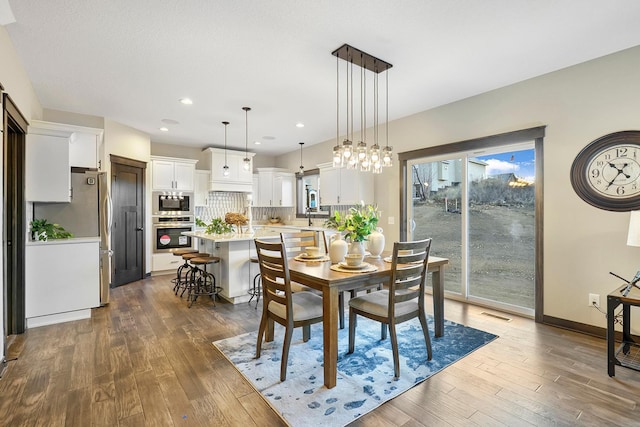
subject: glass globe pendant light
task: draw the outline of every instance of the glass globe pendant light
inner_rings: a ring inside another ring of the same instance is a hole
[[[227,163],[227,125],[230,123],[226,121],[221,122],[224,126],[224,144],[225,160],[223,168],[223,175],[224,177],[228,177],[230,173],[228,164]]]
[[[250,107],[244,107],[242,108],[245,112],[245,157],[243,160],[243,169],[248,172],[251,168],[251,160],[248,155],[248,111],[252,110],[251,109]]]

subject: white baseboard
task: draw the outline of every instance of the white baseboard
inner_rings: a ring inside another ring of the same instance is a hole
[[[84,309],[80,310],[37,317],[27,318],[27,328],[31,328],[54,324],[71,321],[91,318],[91,309]]]

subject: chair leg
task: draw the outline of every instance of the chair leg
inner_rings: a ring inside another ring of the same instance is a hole
[[[354,352],[355,342],[356,317],[357,316],[354,311],[350,307],[349,314],[349,343],[348,352],[346,353],[350,354]]]
[[[303,335],[303,342],[308,342],[310,338],[311,333],[310,330],[310,325],[308,324],[303,326],[302,325]]]
[[[292,338],[293,327],[286,327],[285,331],[285,335],[283,347],[281,366],[280,381],[286,381],[287,365],[290,345]]]
[[[344,292],[339,292],[338,296],[339,316],[339,329],[344,329]]]
[[[387,326],[385,323],[381,323],[381,340],[386,340],[387,336]]]
[[[267,324],[267,319],[266,312],[262,315],[260,323],[257,340],[256,349],[256,358],[260,358],[261,352],[261,346],[262,342],[265,332]]]
[[[393,356],[394,368],[394,378],[398,379],[400,375],[399,358],[398,345],[396,333],[395,323],[389,323],[389,331]]]
[[[422,327],[425,340],[426,348],[427,348],[428,360],[432,360],[432,348],[429,334],[428,325],[424,311],[422,311],[418,316]]]

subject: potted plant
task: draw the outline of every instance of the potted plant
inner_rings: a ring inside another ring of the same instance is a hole
[[[217,218],[213,218],[209,224],[207,224],[199,218],[196,218],[196,224],[200,227],[206,227],[205,232],[207,234],[224,234],[233,232],[231,225],[227,224],[222,218],[218,217]]]
[[[367,240],[368,236],[375,230],[381,214],[376,206],[362,204],[357,207],[351,207],[346,215],[343,216],[339,211],[335,211],[325,223],[325,227],[336,229],[341,232],[345,232],[345,237],[351,244],[349,249],[349,253],[355,253],[359,252],[364,253],[364,249],[363,242]]]
[[[35,219],[30,222],[30,224],[33,240],[47,241],[49,239],[64,239],[73,237],[73,234],[64,229],[63,227],[58,224],[48,222],[46,219]]]

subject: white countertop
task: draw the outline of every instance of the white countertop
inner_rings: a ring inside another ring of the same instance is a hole
[[[291,230],[308,230],[321,231],[327,229],[320,227],[303,227],[290,225],[262,225],[258,226],[254,226],[254,233],[237,233],[215,234],[207,234],[202,231],[184,232],[182,234],[193,237],[217,242],[219,243],[226,242],[243,241],[252,240],[258,238],[280,238],[280,231]]]
[[[96,242],[100,242],[100,237],[78,237],[80,238],[57,239],[52,239],[45,241],[38,241],[30,240],[26,242],[26,246],[49,245],[74,244],[89,243]]]

